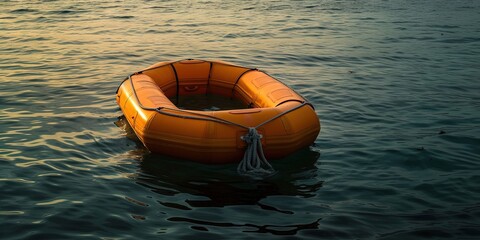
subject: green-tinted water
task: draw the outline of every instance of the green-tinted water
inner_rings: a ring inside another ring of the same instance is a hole
[[[0,2],[0,223],[0,239],[217,239],[221,238],[242,239],[275,238],[296,239],[385,239],[440,238],[475,239],[480,236],[480,191],[478,187],[480,167],[480,2],[469,0],[447,1],[368,0],[352,1],[216,1],[26,1]],[[249,67],[258,67],[287,84],[313,103],[322,122],[322,131],[314,145],[287,158],[271,162],[279,174],[257,182],[238,176],[234,165],[209,166],[150,154],[122,129],[114,125],[121,113],[115,102],[115,89],[125,77],[156,62],[189,58],[218,59]]]

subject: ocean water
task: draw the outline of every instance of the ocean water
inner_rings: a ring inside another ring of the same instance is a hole
[[[480,239],[480,0],[385,0],[225,1],[215,0],[143,1],[135,0],[113,1],[46,1],[2,0],[0,7],[0,239],[342,239]],[[313,145],[286,158],[270,162],[278,172],[275,176],[259,180],[249,179],[236,174],[236,165],[204,165],[148,153],[126,129],[115,125],[122,114],[115,102],[115,89],[125,77],[156,62],[189,58],[216,59],[261,69],[289,85],[313,104],[322,124],[322,131]]]

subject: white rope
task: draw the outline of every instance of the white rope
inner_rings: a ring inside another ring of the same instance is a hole
[[[275,171],[271,165],[269,164],[264,155],[262,146],[261,141],[262,136],[254,127],[250,127],[247,134],[240,138],[247,143],[247,147],[245,151],[244,156],[242,160],[239,164],[237,168],[237,172],[241,175],[245,175],[253,177],[261,177],[275,173]]]
[[[240,175],[244,175],[249,176],[254,178],[263,177],[269,176],[274,174],[275,170],[273,168],[268,162],[264,155],[261,141],[262,135],[258,133],[257,128],[258,128],[288,113],[298,109],[309,103],[305,102],[301,102],[303,103],[294,107],[271,118],[260,124],[255,127],[248,127],[248,134],[241,137],[241,139],[247,143],[247,147],[243,158],[237,167],[237,171]]]

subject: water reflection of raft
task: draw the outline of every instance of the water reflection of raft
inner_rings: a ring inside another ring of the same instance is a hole
[[[292,153],[313,143],[320,130],[319,120],[312,106],[303,98],[291,89],[262,71],[233,65],[225,62],[196,60],[188,60],[158,63],[131,75],[118,87],[116,99],[128,122],[140,140],[150,151],[205,163],[218,163],[239,162],[244,155],[248,143],[257,140],[260,148],[267,158],[279,158]],[[246,104],[249,108],[215,111],[200,111],[179,109],[170,99],[177,99],[182,96],[193,94],[214,94],[238,99]]]

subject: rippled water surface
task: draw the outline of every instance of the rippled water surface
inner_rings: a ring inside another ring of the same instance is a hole
[[[479,239],[480,232],[480,1],[468,0],[410,1],[406,0],[222,1],[217,0],[197,1],[6,1],[0,2],[0,239],[258,239],[262,238],[309,239],[375,239],[440,238]],[[115,91],[119,83],[129,74],[159,61],[178,60],[187,58],[218,59],[261,69],[283,81],[312,102],[322,122],[322,130],[314,145],[283,159],[271,161],[278,174],[262,180],[253,180],[237,175],[235,165],[203,165],[151,154],[129,136],[128,131],[113,124],[122,114],[115,102]]]

